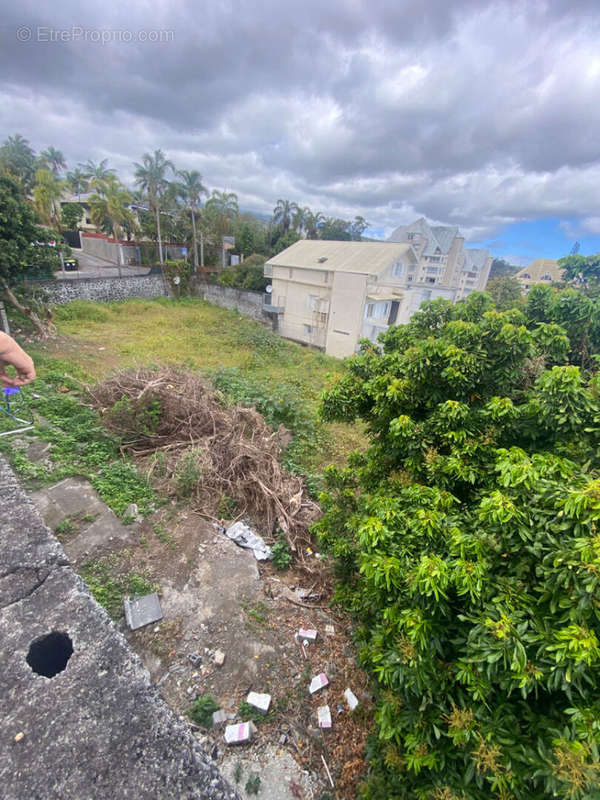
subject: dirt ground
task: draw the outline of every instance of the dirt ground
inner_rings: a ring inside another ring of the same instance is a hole
[[[66,519],[76,522],[60,537],[68,556],[81,568],[93,561],[109,564],[112,576],[141,574],[156,584],[164,619],[136,631],[129,631],[121,619],[121,628],[149,671],[162,696],[177,713],[186,717],[196,698],[210,694],[228,717],[225,722],[208,729],[193,725],[207,750],[231,779],[239,778],[242,795],[247,774],[261,777],[260,798],[315,800],[322,798],[353,798],[364,769],[364,744],[372,712],[366,676],[356,665],[348,618],[329,607],[330,599],[307,573],[294,570],[277,571],[270,562],[256,562],[252,551],[241,549],[224,534],[222,526],[173,502],[145,520],[124,527],[84,480],[69,479],[32,496],[47,522],[55,530]],[[224,741],[224,726],[249,718],[239,710],[249,691],[272,694],[271,708],[266,717],[257,716],[257,734],[250,744],[227,748]],[[329,704],[333,723],[331,729],[318,728],[317,707]],[[311,678],[324,671],[330,684],[313,695],[308,691]],[[303,627],[318,630],[317,641],[305,644],[294,635]],[[360,702],[352,713],[343,697],[345,689],[350,687]],[[217,650],[226,655],[220,667],[215,660]],[[331,787],[323,760],[328,767],[336,788]]]

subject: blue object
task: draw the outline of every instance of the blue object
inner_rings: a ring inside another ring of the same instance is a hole
[[[4,392],[6,396],[12,395],[13,394],[19,393],[20,389],[17,387],[4,387]]]

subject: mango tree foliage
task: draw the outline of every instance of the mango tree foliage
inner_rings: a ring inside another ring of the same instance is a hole
[[[525,309],[497,312],[487,295],[476,294],[454,308],[443,300],[430,303],[406,325],[389,329],[378,347],[365,341],[359,354],[347,361],[347,372],[322,398],[322,412],[330,420],[365,419],[372,442],[366,454],[353,456],[350,468],[328,470],[328,489],[321,498],[325,515],[318,526],[323,545],[335,558],[342,581],[340,595],[357,615],[361,658],[378,683],[377,734],[371,744],[371,771],[363,796],[379,800],[395,798],[540,800],[553,797],[572,800],[600,797],[600,463],[600,379],[580,367],[580,331],[573,327],[574,344],[565,329],[539,310],[544,299],[551,305],[573,296],[554,292],[551,297],[529,296]]]

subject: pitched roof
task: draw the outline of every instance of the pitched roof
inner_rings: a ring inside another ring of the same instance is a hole
[[[272,266],[281,266],[294,268],[317,269],[367,274],[378,274],[391,265],[395,260],[407,259],[414,264],[418,262],[411,245],[407,243],[373,242],[355,242],[316,240],[301,240],[268,260],[266,264]]]
[[[536,283],[544,282],[542,278],[546,275],[550,276],[551,281],[557,282],[562,281],[563,271],[558,265],[557,260],[544,258],[538,258],[515,274],[515,278],[521,282]]]
[[[410,224],[396,228],[388,238],[387,242],[400,242],[405,241],[407,233],[421,233],[427,241],[426,245],[423,251],[423,255],[435,255],[437,250],[442,254],[447,254],[456,236],[460,235],[458,227],[444,226],[430,226],[425,218],[422,217]]]
[[[464,251],[465,257],[465,261],[463,269],[468,270],[479,270],[483,268],[487,259],[489,256],[489,252],[487,249],[479,248],[466,248]]]

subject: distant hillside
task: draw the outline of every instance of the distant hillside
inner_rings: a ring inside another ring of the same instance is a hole
[[[500,258],[493,259],[488,281],[489,280],[504,276],[511,276],[517,273],[521,268],[521,267],[513,265]]]

